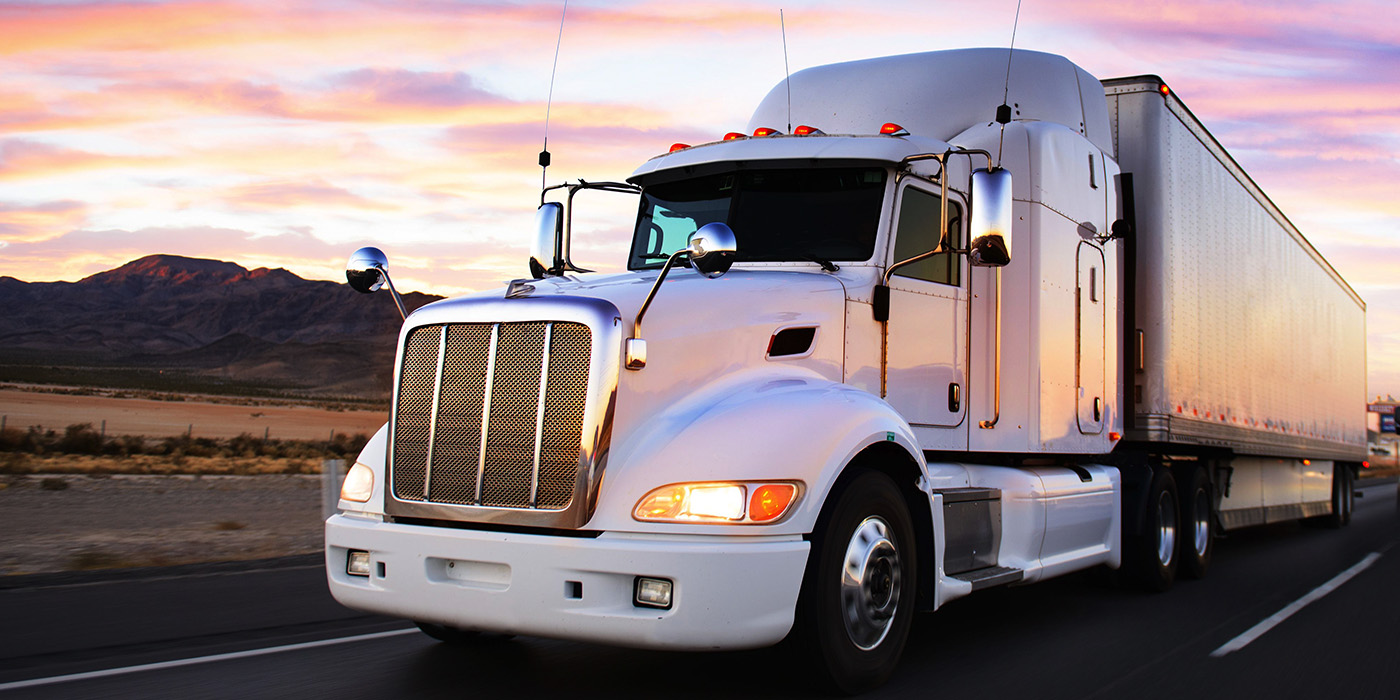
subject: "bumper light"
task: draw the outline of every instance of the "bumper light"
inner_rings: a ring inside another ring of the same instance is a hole
[[[773,524],[788,513],[800,494],[801,483],[797,482],[703,482],[674,484],[654,489],[637,502],[633,515],[635,520],[655,522],[741,524]]]
[[[370,574],[370,559],[368,551],[356,550],[350,550],[347,557],[346,574],[353,576],[368,577]]]
[[[347,474],[341,489],[340,498],[344,500],[363,503],[368,501],[372,495],[374,484],[374,475],[371,468],[357,461]]]
[[[665,609],[670,609],[672,605],[672,594],[673,584],[671,580],[641,577],[636,577],[634,591],[634,605],[638,607],[647,607]]]

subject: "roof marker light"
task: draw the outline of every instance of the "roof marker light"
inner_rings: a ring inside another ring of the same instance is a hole
[[[1160,84],[1158,90],[1161,95],[1165,97],[1171,95],[1171,91],[1169,87],[1165,84]]]
[[[807,125],[800,125],[793,131],[794,135],[804,136],[809,135],[824,135],[824,132],[817,128]]]
[[[775,129],[764,127],[759,127],[754,131],[753,136],[756,137],[761,137],[773,135],[781,135],[781,133]]]
[[[686,149],[692,147],[688,144],[680,143],[674,143],[668,151],[672,153],[681,150]]]
[[[738,132],[729,132],[724,135],[723,140],[726,141],[738,139],[745,138],[745,134]]]
[[[901,137],[910,135],[910,132],[898,124],[892,123],[884,123],[880,129],[880,134]]]

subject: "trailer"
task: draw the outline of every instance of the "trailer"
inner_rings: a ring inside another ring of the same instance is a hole
[[[835,688],[852,693],[884,683],[898,663],[914,614],[994,586],[1019,585],[1103,565],[1139,587],[1166,591],[1178,576],[1205,576],[1215,535],[1226,529],[1303,516],[1341,527],[1351,510],[1351,476],[1365,457],[1364,304],[1158,78],[1099,81],[1062,57],[1028,51],[972,49],[880,58],[801,70],[762,100],[747,128],[702,145],[679,144],[640,166],[625,183],[582,182],[545,189],[533,229],[527,276],[500,289],[432,303],[407,316],[399,339],[392,415],[348,472],[339,509],[326,523],[326,571],[335,599],[355,609],[407,618],[446,643],[493,631],[667,649],[745,649],[790,640]],[[573,195],[591,189],[639,197],[627,272],[603,275],[578,269],[569,256]],[[370,247],[352,255],[346,277],[361,292],[392,286],[384,254]]]

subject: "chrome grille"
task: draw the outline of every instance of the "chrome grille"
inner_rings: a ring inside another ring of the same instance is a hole
[[[394,496],[400,500],[461,505],[562,510],[572,502],[581,466],[581,436],[593,339],[587,325],[567,322],[521,322],[517,323],[429,325],[413,329],[406,340],[394,418],[391,475]]]

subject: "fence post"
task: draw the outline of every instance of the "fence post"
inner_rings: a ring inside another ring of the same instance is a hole
[[[335,459],[322,460],[322,519],[324,520],[337,513],[340,490],[343,482],[345,467],[345,460]]]

